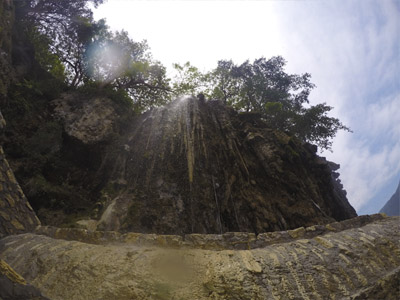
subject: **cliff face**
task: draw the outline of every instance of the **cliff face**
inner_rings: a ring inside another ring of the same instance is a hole
[[[49,103],[46,112],[42,114],[44,121],[24,130],[21,135],[10,132],[6,149],[27,194],[42,221],[49,225],[60,225],[60,220],[70,224],[69,213],[79,225],[106,230],[178,234],[195,232],[202,233],[219,233],[231,231],[263,232],[288,229],[343,220],[357,215],[350,205],[335,172],[338,166],[316,155],[314,146],[305,145],[281,132],[269,129],[259,116],[251,114],[239,114],[217,101],[204,102],[194,98],[182,98],[164,107],[152,110],[140,116],[131,117],[117,104],[106,97],[93,97],[71,92]],[[26,145],[26,154],[16,157],[18,141]],[[18,139],[22,135],[32,135],[32,138]],[[35,159],[37,151],[42,159]]]
[[[165,106],[135,117],[126,105],[104,90],[88,93],[74,91],[60,95],[62,88],[35,62],[34,53],[17,22],[13,31],[13,1],[0,0],[0,44],[1,56],[4,61],[0,76],[4,85],[0,90],[8,104],[1,107],[8,125],[5,131],[4,148],[11,167],[37,214],[44,224],[59,226],[85,226],[92,229],[178,234],[193,233],[221,233],[231,231],[263,232],[288,229],[343,220],[357,215],[348,202],[335,170],[339,167],[316,155],[316,149],[310,145],[305,145],[281,132],[270,130],[259,116],[252,114],[238,114],[218,101],[200,101],[195,98],[182,98]],[[10,85],[13,72],[19,75],[20,83]]]
[[[399,299],[400,261],[399,218],[389,218],[379,215],[358,217],[348,202],[336,171],[339,166],[316,155],[315,147],[268,128],[259,116],[252,114],[238,114],[218,101],[200,101],[195,98],[184,98],[136,117],[121,99],[109,91],[75,91],[60,95],[62,88],[43,71],[22,80],[36,64],[31,50],[15,29],[12,43],[13,3],[8,0],[0,0],[0,104],[8,124],[3,137],[5,122],[0,115],[0,299],[190,299]],[[41,226],[35,210],[45,225],[63,226],[68,228]],[[30,208],[25,193],[35,209]]]
[[[348,202],[333,170],[339,167],[316,155],[312,146],[305,145],[281,132],[268,129],[260,118],[251,114],[238,114],[218,101],[199,101],[195,98],[182,98],[162,108],[152,110],[137,118],[120,143],[115,152],[104,159],[104,171],[109,172],[108,189],[118,193],[100,205],[104,206],[98,225],[98,229],[177,234],[194,232],[205,233],[220,233],[230,231],[262,232],[286,229],[341,220],[355,216],[355,212]]]

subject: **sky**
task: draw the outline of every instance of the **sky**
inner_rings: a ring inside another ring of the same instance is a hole
[[[335,0],[203,1],[167,1],[109,0],[94,11],[95,19],[106,18],[111,30],[127,30],[134,41],[147,40],[154,58],[158,60],[172,73],[172,64],[189,62],[204,72],[216,68],[217,60],[230,59],[239,64],[249,59],[282,55],[287,61],[286,72],[298,74],[310,73],[316,86],[310,96],[310,102],[314,104],[325,102],[334,108],[330,114],[352,129],[353,133],[340,132],[334,140],[332,152],[322,152],[327,159],[340,164],[340,177],[350,202],[359,214],[369,214],[378,212],[395,191],[400,179],[400,0]]]

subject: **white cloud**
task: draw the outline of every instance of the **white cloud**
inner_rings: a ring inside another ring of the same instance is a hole
[[[311,97],[314,103],[324,101],[335,107],[333,114],[354,130],[354,134],[340,133],[334,142],[333,153],[324,153],[328,158],[341,164],[341,178],[348,193],[349,200],[357,210],[368,204],[385,184],[400,173],[400,89],[398,83],[400,72],[399,66],[400,56],[399,48],[400,42],[399,11],[392,1],[323,1],[325,2],[313,1],[311,2],[290,2],[278,7],[279,14],[286,17],[281,19],[280,25],[283,41],[287,46],[283,55],[288,59],[290,69],[297,73],[307,71],[311,73],[317,87]]]
[[[359,209],[368,203],[380,191],[378,190],[394,177],[397,177],[400,172],[400,94],[385,99],[380,99],[380,102],[367,104],[362,117],[358,119],[360,131],[355,138],[348,135],[339,135],[334,147],[334,153],[331,155],[333,160],[340,161],[342,165],[342,178],[349,193],[348,197],[352,202],[355,208]],[[385,202],[388,199],[380,199]],[[383,206],[383,201],[379,206]]]
[[[262,56],[282,55],[288,62],[288,71],[295,73],[310,72],[317,87],[311,96],[312,103],[325,102],[334,107],[333,114],[354,130],[353,134],[341,132],[334,142],[333,153],[324,153],[331,159],[341,164],[341,177],[350,201],[356,209],[370,205],[370,201],[390,179],[400,174],[400,5],[396,0],[318,1],[124,1],[110,0],[95,13],[96,18],[106,17],[113,29],[127,29],[135,40],[147,39],[155,57],[168,67],[174,62],[182,63],[190,61],[202,70],[213,68],[219,59],[232,59],[237,63]]]

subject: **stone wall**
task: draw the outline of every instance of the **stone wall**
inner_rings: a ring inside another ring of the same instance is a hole
[[[136,243],[105,243],[98,245],[52,238],[32,233],[5,237],[0,242],[0,257],[47,297],[54,300],[113,299],[125,300],[132,299],[175,299],[220,300],[224,299],[251,300],[280,299],[396,299],[400,297],[398,281],[400,273],[400,243],[399,216],[379,219],[358,228],[367,219],[361,219],[345,224],[357,227],[335,232],[328,228],[324,233],[310,238],[304,237],[287,242],[282,242],[251,250],[210,250],[195,248],[168,249],[161,247],[154,247]],[[301,229],[296,231],[289,231],[288,234],[295,237],[305,231]],[[209,235],[209,243],[214,235]]]
[[[6,235],[21,233],[34,230],[40,223],[40,222],[26,198],[13,173],[6,159],[2,146],[0,144],[0,238]],[[4,119],[0,112],[0,134],[2,134],[5,124]]]
[[[338,232],[354,228],[359,228],[376,221],[385,219],[385,214],[375,214],[373,215],[365,215],[339,222],[336,222],[325,225],[316,225],[308,227],[301,227],[292,230],[261,233],[257,235],[253,233],[243,232],[229,232],[222,234],[203,234],[167,235],[135,233],[132,232],[123,234],[115,231],[93,231],[84,229],[72,228],[60,228],[48,226],[39,226],[34,232],[39,235],[45,235],[52,238],[65,240],[76,241],[99,245],[112,244],[128,244],[134,246],[138,246],[172,248],[192,248],[212,250],[246,250],[260,248],[275,244],[290,242],[301,239],[310,239],[324,234]]]

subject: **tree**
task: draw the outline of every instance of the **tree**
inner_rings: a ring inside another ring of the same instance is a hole
[[[47,0],[23,0],[19,1],[15,1],[16,13],[16,17],[19,22],[23,22],[25,28],[33,28],[49,39],[49,48],[50,52],[56,54],[65,67],[66,78],[69,85],[75,87],[82,83],[84,76],[84,67],[81,59],[87,45],[91,39],[104,23],[101,22],[97,23],[93,21],[92,11],[90,10],[89,3],[93,3],[96,6],[102,3],[104,0],[73,0],[69,1]]]
[[[41,62],[45,70],[57,73],[58,78],[63,77],[70,88],[76,88],[86,84],[102,88],[106,86],[115,90],[122,89],[130,96],[137,111],[142,111],[154,106],[165,104],[170,98],[169,81],[166,76],[166,69],[158,62],[153,60],[146,41],[136,42],[131,39],[126,31],[111,32],[104,20],[94,21],[89,3],[101,4],[104,0],[73,0],[69,1],[49,0],[23,0],[17,2],[16,15],[23,28],[29,28],[29,36],[34,45],[35,58]]]
[[[206,78],[210,81],[211,88],[207,91],[205,91],[210,97],[223,100],[224,102],[234,106],[234,103],[240,103],[239,95],[239,91],[241,82],[239,78],[235,76],[231,76],[236,73],[236,67],[232,61],[220,60],[218,64],[217,68],[210,72]]]
[[[286,62],[282,57],[278,56],[270,59],[260,58],[251,63],[246,61],[240,65],[236,65],[230,60],[222,60],[218,62],[217,68],[206,74],[202,74],[189,63],[182,67],[178,65],[181,77],[173,84],[193,94],[201,92],[212,98],[220,99],[240,112],[255,112],[260,113],[262,117],[271,127],[284,131],[299,138],[304,141],[314,143],[323,149],[331,149],[331,140],[339,130],[351,131],[337,119],[328,115],[332,108],[324,103],[315,105],[309,105],[309,97],[311,90],[316,86],[310,81],[311,75],[307,73],[299,75],[286,73],[284,69]]]
[[[351,130],[342,124],[339,119],[333,117],[329,117],[328,113],[333,107],[328,106],[324,103],[305,108],[302,108],[297,117],[295,124],[291,130],[296,136],[303,140],[313,142],[323,149],[330,150],[332,145],[332,139],[340,129],[351,132]]]
[[[87,66],[88,78],[92,81],[98,82],[102,86],[111,86],[117,89],[124,89],[129,95],[138,111],[142,111],[154,106],[158,106],[164,104],[170,99],[169,94],[170,92],[169,81],[166,76],[166,69],[159,62],[153,61],[146,41],[136,42],[131,39],[126,31],[119,31],[121,32],[110,33],[92,43],[86,52],[85,59]]]
[[[172,89],[173,93],[177,96],[186,95],[196,95],[201,91],[205,90],[208,80],[205,75],[201,73],[197,67],[191,65],[189,61],[182,65],[176,63],[172,65],[175,70],[176,74],[173,80]]]

